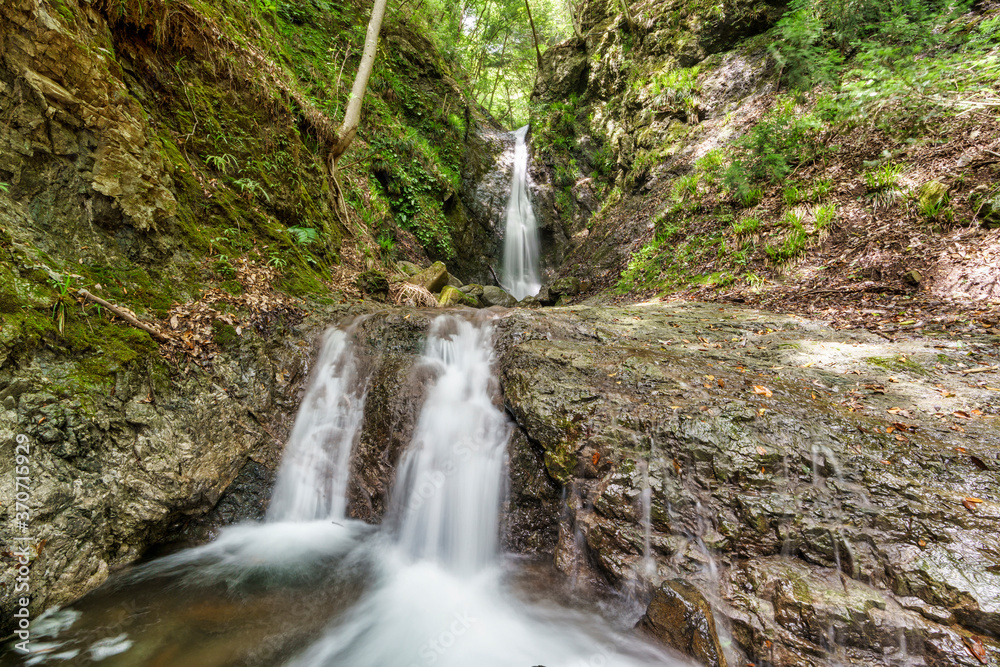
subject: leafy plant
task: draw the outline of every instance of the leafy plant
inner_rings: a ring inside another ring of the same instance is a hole
[[[833,181],[829,178],[824,179],[819,179],[814,182],[809,196],[809,200],[815,203],[819,203],[829,194],[832,189]]]
[[[378,235],[377,242],[384,256],[391,256],[395,248],[395,240],[388,232]]]
[[[837,206],[834,204],[830,204],[817,207],[814,214],[815,216],[815,225],[817,230],[822,230],[829,226],[836,217]]]
[[[205,162],[212,168],[225,174],[228,174],[230,168],[236,169],[239,165],[237,160],[233,155],[226,153],[219,155],[210,155],[205,158]]]
[[[752,234],[758,230],[761,226],[761,221],[755,217],[747,217],[732,223],[732,230],[735,235],[739,236]]]
[[[9,191],[9,187],[8,183],[4,182],[0,182],[0,192],[4,192],[5,193]]]
[[[287,265],[287,261],[280,257],[277,251],[271,251],[269,254],[269,258],[267,264],[273,267],[280,269]]]
[[[905,165],[894,163],[890,161],[886,162],[864,172],[863,176],[866,187],[873,200],[875,206],[887,205],[896,199],[901,192],[899,188],[899,178],[905,169]]]
[[[794,206],[803,200],[803,194],[800,188],[795,185],[789,185],[784,188],[783,195],[784,202],[789,206]]]
[[[72,289],[72,276],[66,275],[62,281],[50,280],[57,292],[57,297],[52,310],[52,315],[60,335],[64,330],[67,306],[72,300],[70,293]]]
[[[313,228],[294,226],[287,229],[287,230],[296,243],[303,246],[309,245],[317,241],[319,237],[319,231]]]
[[[234,179],[233,183],[239,188],[241,193],[248,198],[257,197],[261,197],[270,203],[270,197],[259,182],[249,178]]]

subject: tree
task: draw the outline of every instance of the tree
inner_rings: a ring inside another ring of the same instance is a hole
[[[342,123],[336,132],[328,152],[328,164],[330,183],[332,194],[339,205],[338,213],[343,212],[343,222],[347,222],[347,213],[346,204],[337,175],[337,162],[351,145],[358,129],[363,99],[373,67],[378,44],[378,39],[388,0],[375,0],[366,35],[362,56]]]

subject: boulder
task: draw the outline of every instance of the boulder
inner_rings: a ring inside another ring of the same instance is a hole
[[[423,287],[430,292],[435,293],[439,292],[444,286],[448,284],[448,272],[444,263],[440,262],[436,262],[429,267],[408,278],[407,282]]]
[[[459,290],[464,293],[477,299],[483,295],[484,289],[482,285],[476,284],[470,284],[459,287]]]
[[[714,618],[710,605],[697,588],[684,580],[670,580],[665,582],[656,590],[644,616],[636,626],[668,645],[696,659],[702,664],[714,667],[726,667],[727,663],[717,636]]]
[[[573,276],[567,276],[554,281],[549,287],[550,294],[555,298],[562,296],[573,296],[577,294],[581,291],[581,281],[577,278]]]
[[[355,283],[358,289],[367,294],[381,298],[386,297],[388,293],[389,283],[385,275],[379,271],[375,270],[369,270],[361,273],[356,277]]]
[[[922,274],[916,269],[912,269],[904,274],[903,279],[907,282],[913,285],[918,285],[922,282],[923,278]]]
[[[550,291],[548,287],[542,287],[535,298],[544,306],[554,306],[558,298],[558,295],[553,295]]]
[[[482,295],[478,298],[487,307],[492,306],[513,307],[517,305],[517,300],[501,288],[494,286],[484,286]]]
[[[396,263],[396,267],[399,272],[408,276],[412,276],[418,274],[422,269],[415,263],[403,260]]]
[[[472,307],[480,307],[477,299],[462,292],[457,288],[447,284],[442,290],[438,300],[438,307],[458,306],[461,305]]]
[[[533,309],[542,308],[541,302],[534,296],[528,296],[525,297],[515,305],[521,308],[528,308]]]
[[[458,288],[462,287],[463,285],[462,281],[457,278],[448,272],[447,280],[447,284],[453,287]]]
[[[972,194],[970,198],[970,203],[981,225],[987,229],[991,229],[1000,227],[1000,191],[991,192],[984,186],[979,186]]]

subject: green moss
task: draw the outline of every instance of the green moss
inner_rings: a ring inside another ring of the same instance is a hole
[[[928,371],[915,362],[903,356],[897,357],[876,357],[867,357],[864,361],[870,365],[894,372],[908,372],[920,375],[927,375]]]
[[[226,349],[236,345],[239,341],[239,336],[233,326],[218,320],[212,321],[213,338],[214,342],[220,346],[220,348]]]

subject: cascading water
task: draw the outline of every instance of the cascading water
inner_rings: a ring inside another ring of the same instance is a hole
[[[536,220],[529,197],[528,180],[528,154],[526,137],[529,127],[527,125],[514,132],[515,140],[513,171],[510,194],[507,205],[503,262],[504,286],[510,294],[519,300],[537,294],[541,286],[539,268],[540,243]]]
[[[397,508],[401,547],[413,557],[434,560],[466,573],[480,569],[496,558],[505,450],[510,431],[505,417],[493,403],[490,394],[492,352],[490,326],[479,327],[459,318],[439,318],[434,324],[428,343],[424,363],[435,367],[439,376],[427,399],[420,416],[412,443],[399,467],[397,496],[400,504]]]
[[[102,665],[265,665],[373,667],[503,667],[541,665],[553,667],[680,665],[684,663],[632,636],[610,628],[606,617],[544,600],[535,584],[516,590],[517,570],[500,556],[498,537],[505,476],[505,450],[511,424],[493,401],[491,326],[445,315],[432,322],[422,362],[435,376],[417,422],[413,439],[400,464],[388,528],[381,530],[343,517],[347,464],[360,427],[365,392],[348,333],[330,332],[290,439],[267,522],[228,527],[215,542],[148,563],[90,600],[44,618],[49,638],[27,664],[102,661]]]
[[[350,454],[359,434],[364,408],[364,384],[357,371],[357,363],[347,332],[335,329],[328,332],[311,384],[304,397],[286,448],[267,515],[269,521],[341,520],[345,517]]]

